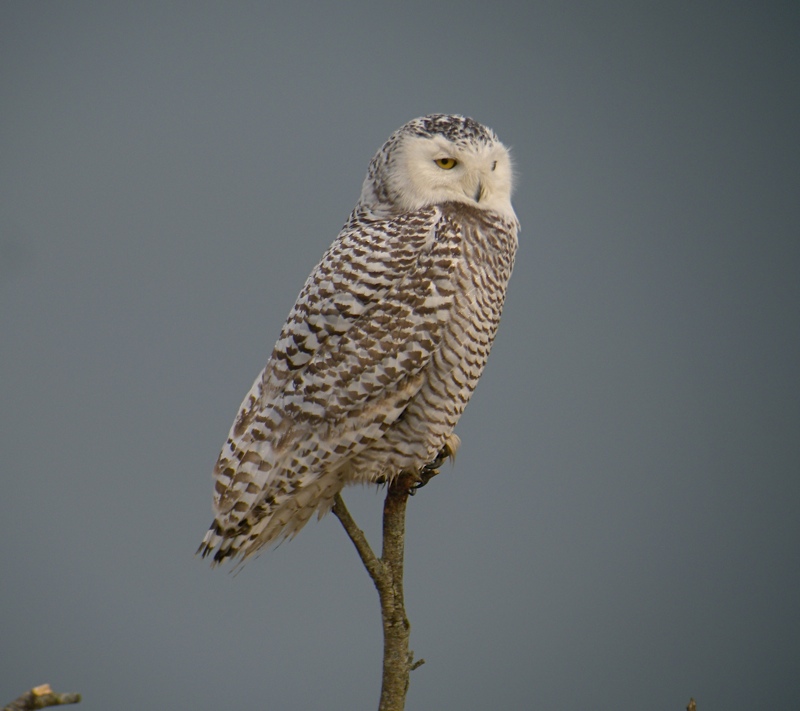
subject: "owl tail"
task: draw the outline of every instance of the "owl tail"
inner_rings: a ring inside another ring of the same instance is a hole
[[[325,473],[308,484],[299,487],[270,504],[263,501],[257,502],[236,525],[225,527],[219,515],[212,523],[196,553],[205,558],[212,555],[212,566],[230,559],[240,558],[241,564],[249,557],[271,543],[293,538],[317,511],[319,519],[330,510],[335,496],[343,487],[342,478],[334,473]]]

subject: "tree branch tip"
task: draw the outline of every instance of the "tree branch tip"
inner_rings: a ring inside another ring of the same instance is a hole
[[[424,658],[415,661],[410,667],[410,671],[414,671],[415,670],[421,666],[426,663]]]

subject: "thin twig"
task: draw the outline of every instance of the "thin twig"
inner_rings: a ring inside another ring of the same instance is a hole
[[[332,511],[339,520],[355,547],[363,563],[377,588],[385,578],[386,572],[382,563],[373,552],[363,532],[355,523],[346,507],[341,495],[337,493],[334,499]]]

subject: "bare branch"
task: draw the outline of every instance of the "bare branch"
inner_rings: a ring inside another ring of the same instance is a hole
[[[379,587],[384,634],[383,678],[379,711],[400,711],[404,709],[411,668],[414,664],[413,653],[409,650],[410,624],[405,612],[403,586],[404,557],[405,515],[408,496],[418,482],[418,476],[403,473],[389,485],[384,505],[382,562],[388,573],[389,583],[383,591]]]
[[[33,711],[48,707],[60,705],[75,704],[81,702],[81,695],[77,693],[57,693],[53,692],[49,684],[43,684],[32,689],[26,692],[3,708],[3,711]]]
[[[410,672],[425,662],[421,659],[415,662],[409,647],[410,625],[405,612],[403,589],[405,514],[408,497],[420,483],[420,475],[403,473],[389,485],[384,503],[382,556],[378,560],[363,533],[354,522],[339,495],[335,496],[333,510],[356,548],[379,593],[384,636],[383,672],[379,711],[403,711],[408,688]]]

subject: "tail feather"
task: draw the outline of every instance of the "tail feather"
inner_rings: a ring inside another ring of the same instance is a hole
[[[316,511],[320,518],[331,509],[335,495],[342,489],[343,480],[335,474],[328,474],[307,485],[297,489],[281,503],[268,504],[264,501],[256,503],[246,515],[234,526],[225,527],[218,517],[214,519],[196,553],[204,558],[212,556],[212,566],[231,559],[240,558],[242,562],[267,545],[281,540],[293,538],[305,525]]]

